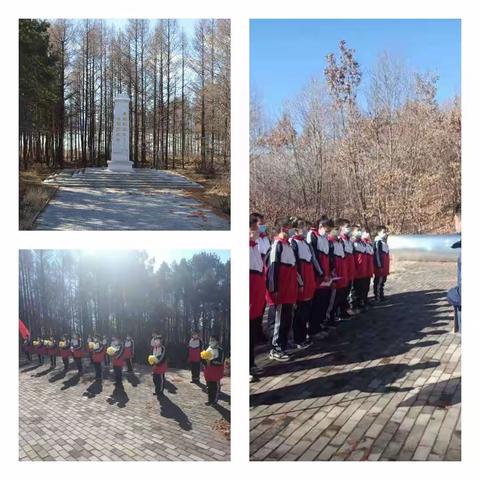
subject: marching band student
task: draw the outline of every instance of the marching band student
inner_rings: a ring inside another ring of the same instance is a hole
[[[163,338],[160,334],[156,333],[154,337],[152,337],[151,343],[153,347],[152,350],[152,354],[155,358],[155,362],[152,369],[153,382],[155,387],[155,392],[152,394],[157,396],[163,396],[164,392],[165,380],[165,374],[168,368],[166,353],[166,348],[163,343]]]
[[[125,359],[124,356],[125,351],[123,342],[120,341],[116,336],[112,336],[111,347],[113,350],[111,355],[112,359],[112,363],[114,374],[114,378],[115,380],[114,385],[118,387],[122,387],[123,383],[122,372]]]
[[[255,367],[255,346],[263,335],[262,324],[265,307],[265,296],[266,292],[265,277],[265,270],[261,252],[258,245],[258,225],[256,217],[253,213],[250,217],[249,259],[250,266],[249,281],[249,295],[250,307],[249,314],[250,326],[249,330],[250,342],[249,361],[250,377],[250,381],[257,381],[258,377],[254,371]]]
[[[87,338],[86,347],[86,353],[89,359],[89,364],[92,365],[93,363],[93,353],[91,347],[90,349],[90,345],[93,343],[93,339],[91,335],[90,334]]]
[[[105,351],[108,349],[109,345],[108,339],[106,335],[103,335],[102,341],[102,345],[103,345]],[[109,366],[110,364],[110,356],[108,355],[104,355],[104,364],[105,366]]]
[[[326,316],[328,307],[332,296],[331,279],[331,269],[330,246],[328,236],[334,225],[332,220],[323,214],[316,223],[319,228],[311,227],[307,235],[307,242],[311,246],[321,270],[324,276],[317,278],[317,283],[313,301],[310,321],[309,334],[311,338],[324,338],[329,335],[326,330]]]
[[[208,400],[205,404],[209,406],[217,404],[221,388],[221,380],[224,374],[224,351],[219,342],[219,337],[215,335],[211,335],[209,341],[209,346],[207,350],[211,352],[211,356],[210,359],[205,361],[204,372],[204,376],[207,386],[207,390]]]
[[[374,242],[374,292],[375,300],[383,301],[385,299],[384,292],[384,287],[390,272],[390,268],[389,247],[387,242],[388,236],[388,232],[386,226],[381,225],[376,228],[376,236]]]
[[[290,226],[290,220],[285,220],[279,224],[279,234],[275,237],[269,254],[266,258],[267,268],[267,286],[268,320],[271,342],[271,347],[269,358],[279,361],[287,361],[291,358],[286,352],[288,338],[292,323],[293,307],[296,302],[299,285],[303,287],[296,268],[295,254],[288,240],[288,233]]]
[[[43,364],[44,360],[44,356],[46,356],[47,352],[45,345],[45,341],[43,338],[39,338],[37,339],[38,343],[37,348],[37,353],[40,365],[41,364]]]
[[[127,366],[127,372],[131,373],[133,372],[133,368],[132,361],[134,357],[134,341],[132,337],[128,334],[126,337],[125,344],[124,343],[125,349],[125,356],[124,354],[126,364]]]
[[[78,373],[80,376],[83,372],[82,358],[83,356],[83,349],[82,340],[79,334],[76,331],[72,336],[71,342],[70,343],[70,347],[74,361],[77,367]]]
[[[194,330],[191,335],[188,346],[188,359],[190,364],[191,370],[191,383],[199,383],[200,379],[201,353],[203,346],[198,331]]]
[[[160,336],[159,332],[155,331],[153,331],[151,336],[150,347],[150,354],[153,354],[153,350],[155,346],[155,339]]]
[[[267,253],[270,248],[271,244],[269,236],[267,232],[267,226],[264,220],[264,215],[259,213],[255,213],[251,215],[257,218],[257,228],[258,234],[257,243],[262,259],[264,259]]]
[[[59,349],[60,355],[62,359],[64,367],[64,371],[67,371],[69,368],[69,357],[71,352],[70,347],[71,347],[70,342],[68,335],[64,334],[61,338],[59,344]]]
[[[23,350],[27,358],[28,362],[31,362],[32,360],[32,356],[31,354],[33,349],[31,339],[29,335],[27,335],[24,340],[23,343]]]
[[[57,343],[54,337],[50,336],[47,341],[47,354],[50,358],[50,366],[52,369],[57,367],[56,366],[57,348]]]
[[[310,328],[312,305],[313,298],[316,290],[317,282],[316,278],[323,278],[323,272],[317,261],[316,257],[311,244],[307,243],[304,233],[304,229],[306,225],[303,220],[299,219],[292,223],[295,230],[295,234],[289,241],[294,253],[295,257],[298,274],[302,281],[303,287],[298,289],[293,321],[293,332],[294,342],[297,349],[304,349],[310,347],[312,343],[307,338],[307,327]]]
[[[102,380],[102,366],[106,352],[105,346],[103,342],[97,334],[93,339],[94,345],[92,351],[92,359],[95,371],[95,380]]]

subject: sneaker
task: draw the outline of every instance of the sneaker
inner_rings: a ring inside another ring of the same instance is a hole
[[[290,356],[286,353],[282,351],[272,349],[269,354],[269,359],[279,361],[288,361],[290,360]]]
[[[260,381],[260,377],[259,379],[258,375],[254,374],[250,374],[249,377],[249,383],[255,383]]]
[[[211,406],[212,404],[212,403],[207,401],[208,402],[203,403],[207,406]]]

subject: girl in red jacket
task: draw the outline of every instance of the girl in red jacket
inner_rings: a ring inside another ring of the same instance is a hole
[[[158,334],[152,339],[152,354],[155,358],[152,370],[153,381],[155,388],[154,395],[159,396],[164,396],[165,374],[168,368],[166,353],[166,349],[163,343],[163,337]]]
[[[71,352],[70,348],[71,346],[70,341],[68,335],[64,334],[60,340],[59,345],[59,351],[64,367],[64,371],[66,372],[69,368],[69,357]]]
[[[317,279],[322,278],[323,274],[312,247],[307,241],[303,231],[306,227],[304,220],[297,220],[292,223],[295,230],[295,234],[289,241],[295,256],[297,271],[303,286],[298,289],[295,311],[293,321],[293,332],[294,342],[297,349],[304,349],[311,346],[311,341],[307,339],[307,331],[310,327],[312,305],[317,285]]]
[[[278,225],[279,234],[275,237],[269,253],[266,258],[267,291],[266,295],[268,306],[268,321],[271,339],[271,347],[269,358],[278,361],[287,361],[291,358],[286,352],[289,334],[292,324],[293,308],[297,300],[298,288],[303,286],[297,271],[295,255],[288,239],[288,234],[291,224],[290,220],[285,220]]]
[[[82,358],[84,354],[83,349],[83,343],[81,338],[78,333],[74,333],[71,340],[71,344],[70,348],[76,365],[77,367],[78,373],[80,376],[83,372]]]
[[[209,406],[217,404],[221,388],[221,380],[224,374],[224,351],[219,342],[219,338],[215,335],[211,335],[209,341],[209,346],[207,350],[209,352],[209,359],[205,360],[204,371],[204,376],[207,386],[208,401],[205,404]]]
[[[203,348],[202,342],[199,335],[199,332],[195,330],[192,333],[188,346],[188,359],[190,364],[191,370],[191,383],[200,383],[200,373],[201,357],[200,355]]]
[[[122,342],[114,335],[111,342],[111,356],[114,373],[114,378],[115,380],[114,385],[118,387],[123,387],[123,383],[122,372],[125,359],[124,355],[125,351],[123,342]]]
[[[106,351],[106,349],[100,337],[96,335],[93,339],[92,360],[94,366],[95,372],[95,380],[100,381],[102,380],[102,365],[104,362]]]
[[[265,296],[266,292],[265,277],[265,269],[261,250],[258,241],[258,221],[257,214],[251,214],[249,225],[250,229],[249,248],[249,297],[250,304],[249,315],[249,337],[250,341],[249,350],[249,359],[250,381],[257,381],[258,377],[255,371],[255,346],[263,336],[262,324],[265,307]]]
[[[50,336],[46,342],[47,348],[47,354],[50,358],[50,368],[52,369],[56,368],[57,347],[57,343],[54,337]]]
[[[126,338],[124,345],[125,347],[125,360],[127,367],[127,372],[132,373],[133,371],[134,346],[134,341],[131,335],[127,335]]]

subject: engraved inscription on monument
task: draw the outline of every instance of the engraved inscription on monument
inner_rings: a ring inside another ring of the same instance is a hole
[[[112,138],[112,159],[108,162],[108,169],[112,171],[132,171],[132,163],[129,159],[129,97],[125,94],[118,94],[114,100],[114,120]]]

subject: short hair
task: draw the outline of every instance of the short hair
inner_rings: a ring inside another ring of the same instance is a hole
[[[278,219],[276,222],[276,224],[277,228],[281,229],[282,228],[290,227],[292,223],[290,217],[283,217],[285,218]]]
[[[304,227],[306,222],[302,219],[300,218],[296,218],[291,222],[292,227],[297,229],[302,228]]]
[[[211,337],[209,338],[216,340],[217,342],[221,341],[219,339],[219,336],[214,334],[213,334],[209,336]]]
[[[249,222],[249,226],[251,227],[256,224],[257,224],[258,220],[258,216],[257,218],[256,214],[252,213],[253,214],[250,214]]]
[[[350,221],[344,218],[340,218],[336,220],[336,225],[340,227],[346,226],[346,225],[350,224]]]
[[[455,215],[459,217],[460,219],[461,217],[461,203],[458,203],[455,208]]]
[[[352,224],[351,227],[352,229],[357,228],[357,229],[361,229],[361,226],[358,224]]]
[[[318,226],[327,227],[333,228],[334,224],[332,219],[330,219],[327,215],[323,215],[317,220],[317,224]]]
[[[375,232],[378,233],[383,230],[387,230],[387,227],[384,225],[378,225],[377,227],[376,225]]]
[[[251,215],[256,217],[257,219],[258,220],[262,220],[263,222],[264,218],[264,215],[260,213],[256,212],[252,212]]]

